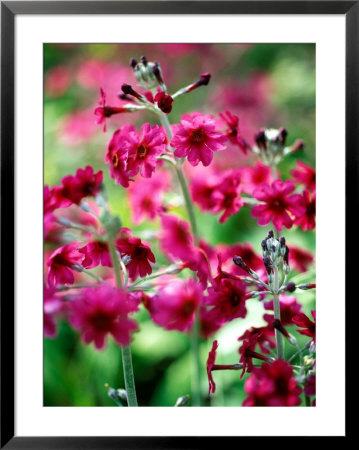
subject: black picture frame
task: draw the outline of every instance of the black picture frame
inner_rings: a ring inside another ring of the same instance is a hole
[[[14,298],[15,293],[14,262],[14,224],[14,100],[15,16],[21,14],[211,14],[298,14],[302,15],[317,14],[330,14],[345,15],[346,23],[346,250],[346,298],[353,287],[350,282],[357,274],[357,264],[353,261],[350,247],[354,241],[354,233],[357,227],[354,220],[349,220],[349,215],[353,205],[358,205],[359,119],[359,1],[235,1],[56,1],[9,1],[1,2],[1,142],[1,358],[1,448],[12,449],[123,449],[141,448],[156,449],[199,448],[220,445],[227,445],[227,440],[239,438],[221,437],[37,437],[14,436],[15,409],[14,404]],[[349,430],[347,421],[345,437],[349,437]]]

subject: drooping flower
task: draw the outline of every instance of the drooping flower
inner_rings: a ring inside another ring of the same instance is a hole
[[[69,321],[74,328],[80,331],[83,342],[86,344],[93,342],[97,350],[101,350],[105,347],[107,335],[111,335],[118,344],[122,346],[127,346],[130,342],[132,332],[136,330],[137,326],[136,322],[128,317],[128,314],[134,312],[138,309],[138,305],[124,290],[106,285],[82,289],[80,293],[72,299],[69,305]]]
[[[288,296],[284,294],[279,294],[280,311],[280,315],[281,321],[283,325],[288,325],[292,324],[292,319],[298,314],[302,312],[302,307],[297,301],[296,296]],[[264,302],[264,309],[274,311],[274,304],[272,299],[268,302]],[[264,320],[271,324],[273,321],[274,316],[269,314],[264,314]]]
[[[174,156],[182,158],[187,157],[189,162],[192,166],[197,166],[201,161],[204,166],[208,166],[211,162],[213,158],[213,152],[224,150],[226,147],[225,143],[228,137],[216,130],[216,119],[212,115],[197,113],[192,113],[183,115],[179,125],[175,126],[175,130],[174,135],[171,141],[171,146],[175,148]]]
[[[74,280],[73,267],[77,265],[81,265],[84,258],[84,255],[80,253],[78,249],[80,244],[79,242],[72,242],[59,248],[52,253],[47,261],[48,269],[48,273],[47,277],[50,288],[51,287],[58,284],[73,284]]]
[[[149,220],[154,220],[158,214],[164,212],[163,199],[164,192],[167,190],[170,184],[170,177],[168,171],[161,170],[156,172],[151,179],[147,179],[145,180],[139,179],[134,183],[129,186],[128,192],[131,205],[133,222],[137,224],[144,220],[145,217]]]
[[[106,105],[106,94],[102,88],[100,88],[100,95],[99,106],[95,108],[94,113],[96,117],[96,123],[99,124],[103,124],[103,130],[105,133],[106,129],[106,118],[110,117],[115,114],[123,113],[124,112],[128,112],[128,108],[124,107],[120,107],[110,106]]]
[[[130,278],[133,282],[138,276],[143,277],[152,273],[152,268],[150,262],[155,263],[155,257],[148,243],[141,240],[140,238],[133,236],[131,230],[126,228],[122,228],[118,239],[116,239],[115,245],[121,256],[130,258],[130,260],[126,267]]]
[[[316,327],[316,312],[314,309],[311,313],[314,320],[314,322],[309,319],[304,313],[301,313],[297,315],[292,318],[292,323],[304,329],[297,329],[298,332],[303,335],[311,337],[315,343]]]
[[[296,183],[304,185],[309,191],[315,190],[316,186],[316,174],[315,170],[298,159],[296,169],[291,170],[291,174],[293,178]]]
[[[276,343],[271,339],[275,333],[267,327],[257,328],[253,327],[246,331],[243,335],[238,338],[238,340],[243,342],[239,348],[240,362],[243,366],[242,368],[241,379],[245,372],[250,373],[253,369],[253,364],[252,359],[255,358],[264,361],[268,361],[268,357],[260,354],[255,351],[256,345],[258,344],[263,352],[268,354],[271,348],[275,348]]]
[[[91,166],[87,166],[83,169],[78,169],[75,175],[68,175],[62,179],[61,196],[75,204],[80,204],[83,198],[88,197],[95,197],[100,191],[102,183],[103,178],[103,174],[101,170],[94,174],[94,170]]]
[[[173,215],[163,214],[161,217],[162,230],[160,236],[160,245],[165,253],[176,259],[177,258],[185,261],[194,260],[195,252],[193,241],[193,237],[190,231],[188,223]]]
[[[304,190],[302,196],[302,205],[305,209],[305,213],[296,218],[294,222],[296,225],[301,227],[303,231],[315,229],[316,201],[316,193],[315,189],[311,194],[308,190]]]
[[[106,242],[98,240],[92,240],[83,247],[79,248],[79,252],[83,254],[85,257],[81,264],[87,269],[96,267],[100,264],[107,267],[112,267],[111,256],[110,256],[108,244]]]
[[[212,393],[213,395],[215,392],[216,387],[212,374],[212,369],[215,363],[216,357],[216,353],[218,346],[218,341],[216,340],[214,341],[213,342],[212,347],[208,355],[207,362],[206,367],[207,365],[207,373],[209,385],[208,395]]]
[[[171,112],[174,100],[171,96],[162,91],[160,91],[155,95],[154,100],[157,104],[163,113],[168,114]]]
[[[293,370],[291,366],[288,362],[281,360],[277,360],[270,364],[263,363],[261,368],[253,368],[253,374],[245,381],[244,389],[248,396],[243,402],[243,406],[299,406],[301,402],[300,396],[301,390],[296,381],[293,375]]]
[[[289,195],[295,190],[295,185],[290,179],[284,182],[277,178],[271,185],[263,184],[253,192],[253,197],[264,203],[252,207],[252,216],[258,219],[258,224],[264,226],[268,224],[272,221],[274,226],[278,231],[282,231],[283,226],[290,229],[293,225],[294,217],[298,217],[305,213],[305,209],[302,205],[302,197],[298,194]]]
[[[239,123],[239,118],[235,115],[226,110],[225,113],[220,113],[219,115],[222,120],[226,123],[227,127],[225,133],[228,139],[232,144],[237,145],[245,155],[250,148],[249,145],[240,134],[238,125]]]
[[[202,287],[194,279],[185,280],[177,279],[159,288],[157,293],[150,301],[150,313],[154,322],[168,330],[188,331],[192,326],[194,319],[195,313],[202,300]]]

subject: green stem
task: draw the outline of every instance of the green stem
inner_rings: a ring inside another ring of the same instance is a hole
[[[122,357],[123,369],[125,385],[128,401],[128,406],[138,406],[136,394],[132,361],[131,347],[129,346],[121,347],[122,353]],[[108,243],[111,257],[111,258],[114,269],[117,287],[121,288],[123,285],[121,275],[121,267],[115,245],[110,239]]]
[[[279,288],[279,272],[277,267],[275,267],[274,270],[274,293],[273,297],[274,309],[274,317],[279,320],[281,320],[280,311],[280,305],[278,292]],[[276,328],[275,332],[277,347],[277,354],[278,358],[283,359],[284,359],[284,353],[283,338],[281,333]]]
[[[201,385],[200,381],[201,377],[201,371],[199,350],[200,332],[199,312],[197,311],[195,314],[191,335],[192,347],[192,366],[193,370],[192,375],[192,402],[194,406],[201,406]],[[195,245],[197,245],[199,240],[198,230],[193,205],[186,181],[181,166],[176,160],[175,169],[182,192],[194,239]],[[165,129],[169,139],[169,142],[172,138],[172,133],[169,121],[166,114],[161,113],[160,118],[162,124]]]

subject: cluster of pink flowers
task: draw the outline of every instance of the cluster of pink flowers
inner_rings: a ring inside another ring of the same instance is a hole
[[[295,377],[292,367],[279,353],[278,335],[283,336],[293,346],[297,340],[287,331],[297,326],[297,333],[310,338],[305,349],[314,356],[316,311],[312,311],[313,321],[306,316],[295,292],[316,287],[313,283],[295,284],[290,277],[290,265],[296,272],[306,272],[314,260],[312,254],[300,247],[294,247],[272,230],[261,243],[262,256],[248,243],[210,245],[197,230],[195,204],[205,213],[218,214],[220,223],[240,214],[242,208],[250,208],[253,223],[255,217],[259,226],[273,225],[277,232],[297,226],[306,231],[315,229],[315,170],[301,161],[291,172],[291,179],[282,180],[275,164],[288,154],[298,150],[297,145],[286,146],[287,130],[261,130],[253,140],[242,134],[240,118],[228,110],[215,116],[199,112],[184,114],[177,124],[170,126],[167,116],[175,105],[176,98],[208,84],[211,75],[204,72],[197,81],[171,94],[167,91],[160,66],[142,57],[140,63],[132,59],[131,65],[143,89],[138,91],[123,83],[120,99],[129,103],[123,106],[110,106],[102,88],[99,105],[94,110],[96,121],[106,132],[106,119],[116,120],[116,114],[145,109],[161,118],[161,126],[144,123],[138,131],[134,125],[126,123],[113,132],[103,159],[108,166],[110,178],[123,187],[130,206],[133,223],[156,222],[154,227],[140,237],[110,212],[102,186],[103,174],[89,166],[63,178],[58,186],[44,188],[44,218],[45,240],[52,250],[46,256],[46,283],[44,289],[44,319],[46,336],[55,337],[57,317],[63,317],[80,333],[83,344],[93,343],[97,350],[104,349],[109,335],[119,346],[126,347],[139,327],[132,316],[143,306],[153,323],[167,330],[193,334],[198,332],[204,340],[213,336],[229,322],[246,320],[250,300],[261,302],[263,308],[262,325],[249,327],[239,337],[238,362],[231,365],[216,365],[218,339],[214,340],[206,362],[210,394],[216,393],[213,370],[242,370],[238,380],[246,375],[244,406],[295,406],[300,404],[302,391],[307,398],[315,395],[315,364],[303,366],[300,379]],[[217,162],[231,145],[241,157],[260,156],[255,163],[223,169]],[[177,176],[190,222],[177,215],[178,202],[172,194],[176,183],[167,167],[167,163]],[[91,84],[97,73],[102,76],[101,67],[91,64],[80,73],[81,82]],[[255,99],[248,96],[247,106],[250,110]],[[188,191],[184,174],[190,178]]]

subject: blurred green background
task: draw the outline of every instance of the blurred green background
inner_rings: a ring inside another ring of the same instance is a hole
[[[284,126],[288,131],[288,144],[302,138],[306,144],[304,151],[288,157],[280,165],[281,176],[286,179],[298,158],[310,165],[315,166],[315,45],[309,44],[130,44],[45,44],[44,49],[44,184],[53,185],[60,183],[62,177],[88,164],[104,172],[104,180],[111,209],[120,216],[124,225],[140,236],[145,230],[158,228],[158,223],[143,223],[136,227],[132,224],[130,207],[125,190],[110,179],[104,159],[107,143],[115,129],[127,122],[140,125],[145,121],[155,124],[153,116],[144,113],[122,116],[108,121],[107,133],[103,135],[101,126],[95,124],[93,111],[97,104],[100,86],[106,91],[109,105],[121,105],[117,96],[123,83],[136,84],[128,62],[131,56],[137,59],[142,55],[161,64],[166,82],[170,92],[196,81],[201,73],[209,72],[213,75],[210,84],[178,99],[169,117],[172,123],[178,122],[182,113],[200,111],[217,115],[227,109],[240,116],[240,128],[247,141],[252,142],[254,132],[262,127],[273,128]],[[60,321],[56,339],[44,339],[44,406],[115,406],[104,387],[105,382],[118,389],[124,386],[121,365],[121,350],[110,340],[106,350],[101,352],[80,343],[78,334],[65,322]],[[145,309],[136,314],[141,330],[134,335],[132,349],[137,392],[140,406],[173,406],[177,398],[190,392],[190,343],[187,335],[176,331],[167,331],[153,324]],[[236,216],[232,216],[225,224],[219,224],[217,216],[196,212],[200,231],[209,244],[250,242],[259,254],[261,241],[270,227],[259,227],[247,208],[242,208]],[[237,319],[223,327],[215,336],[220,343],[217,360],[220,365],[238,362],[238,338],[248,327],[265,325],[262,319],[263,307],[257,300],[249,300],[247,319]],[[243,386],[246,376],[240,381],[238,371],[214,372],[218,392],[206,403],[215,406],[239,406],[245,397]],[[294,228],[283,233],[289,243],[315,252],[315,233]],[[213,339],[201,343],[203,393],[208,390],[205,364]],[[307,314],[314,308],[315,295],[310,291],[297,295]],[[234,167],[253,162],[238,154],[238,159],[224,160],[223,167]],[[310,273],[291,276],[300,281],[314,281],[314,268]],[[156,242],[151,242],[157,258],[159,254]],[[185,217],[185,212],[179,207],[177,213]],[[287,354],[293,353],[293,349],[286,347]],[[56,248],[46,244],[45,250]],[[299,343],[304,344],[307,340],[303,337]]]

